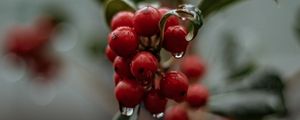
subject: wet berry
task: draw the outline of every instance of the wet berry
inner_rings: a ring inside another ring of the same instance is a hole
[[[138,40],[136,35],[133,29],[132,29],[128,27],[119,27],[109,34],[108,39],[109,45],[112,50],[119,56],[124,57],[129,57],[129,56],[134,54],[136,51],[138,47]]]
[[[141,102],[143,97],[144,91],[143,87],[136,82],[137,81],[125,79],[121,81],[120,81],[115,88],[115,95],[117,99],[122,107],[127,107],[132,108],[134,107]]]
[[[188,80],[186,76],[183,73],[175,71],[171,71],[166,73],[162,81],[161,79],[160,87],[163,94],[165,96],[168,98],[175,100],[176,102],[180,102],[184,100],[185,99],[188,88]]]
[[[138,35],[143,36],[150,36],[154,35],[159,32],[159,23],[161,16],[161,15],[157,9],[153,7],[149,6],[147,6],[137,11],[136,12],[133,21],[133,26]]]
[[[133,20],[134,14],[131,12],[127,11],[123,11],[118,13],[113,17],[113,18],[111,22],[111,29],[114,30],[119,27],[124,26],[133,27]]]
[[[174,54],[176,53],[180,53],[185,51],[187,47],[188,43],[185,38],[187,34],[186,30],[181,26],[171,26],[169,27],[168,27],[166,31],[165,31],[163,43],[163,47],[168,51]]]
[[[105,50],[106,58],[107,56],[108,60],[111,60],[109,61],[114,62],[114,60],[117,56],[115,52],[113,51],[112,50],[109,46],[108,44]]]
[[[183,60],[180,65],[180,69],[189,79],[190,80],[196,80],[203,77],[203,76],[205,72],[205,64],[198,56],[194,55],[189,55],[191,56],[186,56]]]
[[[155,114],[161,113],[165,111],[167,100],[166,98],[161,96],[160,94],[159,96],[159,91],[157,90],[151,90],[146,96],[145,100],[144,98],[144,103],[146,108],[150,113]]]
[[[164,120],[189,120],[187,111],[186,110],[186,109],[180,106],[176,106],[172,108],[171,109],[166,111],[165,115]]]
[[[115,72],[121,77],[125,77],[130,78],[132,75],[130,71],[130,69],[129,62],[124,58],[117,56],[119,57],[116,57],[113,64]]]
[[[200,85],[193,85],[189,87],[187,94],[186,100],[190,106],[194,108],[198,108],[203,106],[207,103],[209,95],[209,92],[208,91],[204,86]]]
[[[140,80],[141,79],[152,79],[154,77],[156,70],[157,72],[158,66],[158,62],[155,56],[153,55],[149,52],[140,52],[135,55],[136,56],[132,59],[131,66],[131,71],[134,77],[135,77]]]
[[[179,19],[175,16],[170,16],[167,21],[165,27],[165,31],[168,27],[172,26],[179,25]],[[161,8],[159,9],[158,9],[161,15],[162,16],[166,14],[169,10],[168,8]]]

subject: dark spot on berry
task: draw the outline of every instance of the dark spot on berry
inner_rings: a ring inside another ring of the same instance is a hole
[[[181,91],[180,94],[180,96],[185,96],[186,94],[186,92],[185,91]]]
[[[115,67],[114,70],[117,71],[118,71],[118,67]]]
[[[138,72],[142,74],[143,72],[144,74],[144,68],[139,68]]]

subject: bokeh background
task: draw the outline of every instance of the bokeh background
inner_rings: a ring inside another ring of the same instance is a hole
[[[114,86],[112,77],[113,71],[110,63],[103,54],[107,36],[109,29],[105,22],[104,15],[103,6],[98,2],[91,0],[0,0],[0,120],[110,120],[118,110],[118,106],[113,93]],[[228,83],[224,78],[230,70],[227,66],[228,56],[233,55],[236,60],[238,65],[253,63],[260,68],[270,68],[278,71],[282,77],[283,81],[285,85],[284,96],[288,114],[283,117],[276,117],[264,118],[272,120],[276,119],[291,120],[296,120],[300,119],[300,95],[298,92],[300,89],[300,39],[296,30],[300,22],[300,0],[281,0],[277,3],[272,0],[248,0],[234,5],[208,17],[200,31],[195,43],[195,49],[200,56],[207,62],[208,70],[207,74],[202,82],[210,88],[223,88],[219,86]],[[46,84],[40,83],[35,81],[44,78],[36,77],[31,77],[26,69],[26,65],[13,66],[4,51],[7,30],[16,25],[30,25],[50,7],[65,15],[67,21],[59,26],[60,32],[54,36],[50,46],[51,52],[57,56],[61,63],[59,73]],[[150,115],[142,111],[142,120],[151,120]],[[226,47],[232,48],[236,52],[226,51]],[[200,3],[196,0],[193,0],[188,3]],[[243,97],[237,96],[233,96],[237,99],[242,99]],[[268,96],[263,96],[263,99],[268,99]],[[209,119],[224,119],[212,117]]]

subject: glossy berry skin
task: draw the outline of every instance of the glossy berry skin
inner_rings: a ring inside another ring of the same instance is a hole
[[[144,79],[152,79],[154,77],[156,70],[157,72],[158,66],[158,62],[155,56],[153,55],[149,52],[140,52],[135,55],[136,56],[132,59],[131,66],[131,72],[135,78],[139,79],[137,80]]]
[[[123,79],[116,73],[115,72],[113,78],[114,76],[114,80],[115,86]]]
[[[205,65],[205,64],[198,56],[194,55],[189,55],[191,56],[186,56],[183,60],[180,65],[180,70],[190,79],[188,80],[198,79],[202,77],[203,77],[204,74],[206,70]]]
[[[115,72],[121,77],[125,77],[130,78],[132,77],[132,75],[130,71],[130,68],[129,63],[126,59],[119,56],[118,55],[115,59],[113,64]]]
[[[114,62],[114,60],[117,56],[115,52],[108,46],[110,45],[107,45],[105,50],[105,54],[108,60],[112,62]]]
[[[143,36],[149,36],[147,37],[154,35],[159,32],[159,23],[161,16],[161,15],[157,9],[153,7],[149,6],[146,6],[146,7],[139,9],[141,10],[136,11],[133,21],[133,26],[138,35]]]
[[[138,47],[138,39],[133,29],[128,27],[118,27],[118,28],[111,32],[108,37],[108,42],[110,47],[118,56],[125,57],[129,57],[135,53]]]
[[[172,26],[179,25],[179,19],[175,16],[170,16],[167,21],[166,23],[165,30],[169,27]],[[160,8],[158,9],[161,15],[162,16],[168,12],[170,10],[167,8]]]
[[[126,107],[132,108],[134,107],[141,102],[143,97],[144,91],[143,87],[136,82],[137,81],[127,79],[123,79],[125,80],[120,81],[115,88],[115,95],[121,106]]]
[[[159,96],[159,91],[157,90],[151,90],[146,96],[146,98],[144,100],[145,107],[150,113],[155,114],[161,113],[165,111],[166,106],[167,102],[167,99],[166,98],[161,96],[160,94]]]
[[[171,109],[166,111],[164,118],[164,120],[189,120],[187,110],[180,106],[176,106],[172,108]]]
[[[133,27],[133,21],[134,13],[127,11],[122,11],[118,13],[117,13],[113,18],[111,22],[111,29],[114,30],[119,27],[124,26]]]
[[[172,26],[168,27],[166,31],[165,31],[163,43],[163,47],[168,51],[174,54],[177,53],[184,52],[186,50],[188,43],[185,38],[187,34],[187,31],[181,26]]]
[[[186,76],[182,73],[177,71],[171,71],[166,73],[164,78],[163,79],[160,84],[161,91],[165,97],[175,100],[176,102],[180,102],[184,100],[186,96],[186,94],[188,90],[188,80]]]
[[[194,108],[198,108],[203,106],[207,103],[209,95],[209,92],[208,91],[204,86],[200,85],[192,85],[188,90],[188,91],[187,95],[186,100],[189,105]]]

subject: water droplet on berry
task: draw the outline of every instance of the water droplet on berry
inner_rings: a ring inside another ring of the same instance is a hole
[[[120,111],[121,109],[120,113],[121,112],[122,115],[128,116],[132,116],[134,111],[134,108],[121,107]]]
[[[162,111],[161,113],[155,114],[153,114],[153,117],[157,119],[160,119],[164,117],[164,113]]]
[[[183,21],[188,20],[186,19],[188,18],[184,17],[179,18]]]
[[[173,56],[177,59],[182,58],[184,56],[185,52],[181,52],[173,54]]]

